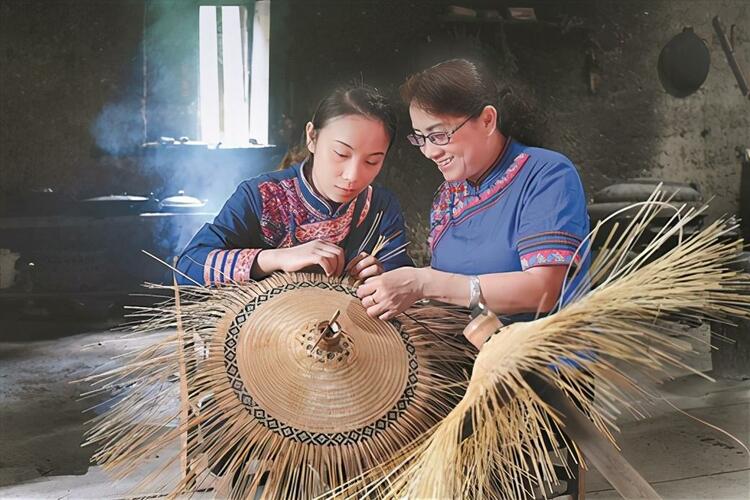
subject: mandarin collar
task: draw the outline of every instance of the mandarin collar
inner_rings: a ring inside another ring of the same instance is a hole
[[[511,151],[515,149],[515,142],[511,137],[507,137],[503,148],[495,161],[493,166],[480,178],[478,183],[471,182],[467,179],[461,182],[464,186],[465,192],[469,194],[478,195],[495,184],[495,181],[502,176],[512,163],[514,156]]]
[[[296,173],[301,194],[305,202],[323,215],[329,217],[337,216],[346,212],[351,203],[359,197],[366,194],[365,192],[361,193],[353,200],[349,202],[338,204],[327,200],[317,193],[304,173],[311,168],[311,163],[307,160],[304,161],[294,166]]]

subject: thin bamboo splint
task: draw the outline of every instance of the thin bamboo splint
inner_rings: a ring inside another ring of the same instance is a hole
[[[731,265],[742,250],[742,241],[730,236],[737,227],[733,221],[720,220],[688,238],[683,238],[683,229],[705,209],[673,208],[658,189],[647,202],[630,207],[636,213],[627,228],[617,228],[608,236],[607,243],[592,264],[588,281],[573,293],[575,300],[555,313],[531,322],[513,324],[500,330],[484,345],[475,362],[471,380],[463,399],[450,414],[413,446],[406,447],[399,457],[378,466],[330,495],[343,497],[402,498],[532,498],[558,482],[552,460],[565,446],[583,460],[575,443],[563,437],[565,423],[528,381],[537,376],[563,391],[583,411],[603,435],[614,443],[615,419],[622,407],[643,416],[633,400],[652,397],[631,377],[635,370],[660,373],[666,378],[666,368],[677,366],[707,378],[684,361],[690,349],[673,341],[664,322],[681,318],[721,320],[750,316],[750,276],[734,271]],[[631,251],[648,227],[668,210],[674,214],[642,252],[634,256]],[[654,257],[667,241],[678,239],[678,245],[660,257]],[[473,432],[464,439],[466,420],[472,422]],[[627,362],[627,372],[622,371],[613,362]],[[591,394],[591,381],[596,388],[596,405]],[[545,438],[555,442],[547,447]],[[600,226],[589,237],[593,240]]]

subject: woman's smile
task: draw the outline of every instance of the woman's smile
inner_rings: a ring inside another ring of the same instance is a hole
[[[437,165],[440,171],[443,172],[449,169],[451,165],[454,158],[454,156],[450,156],[435,162]]]

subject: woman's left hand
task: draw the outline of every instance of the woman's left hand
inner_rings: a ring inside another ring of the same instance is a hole
[[[420,278],[419,269],[410,267],[402,267],[368,279],[357,289],[357,294],[370,317],[388,320],[405,310],[423,297],[423,285]]]

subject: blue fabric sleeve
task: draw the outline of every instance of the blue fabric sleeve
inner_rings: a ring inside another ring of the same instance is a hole
[[[249,279],[249,272],[255,256],[265,246],[261,240],[258,218],[259,206],[250,181],[241,183],[225,204],[212,223],[205,224],[190,241],[180,256],[177,266],[178,270],[190,277],[194,282],[178,274],[178,283],[184,285],[193,285],[197,283],[207,286],[232,279]]]
[[[531,267],[549,265],[568,265],[575,255],[576,266],[580,263],[581,255],[575,254],[577,248],[588,232],[589,225],[584,190],[575,167],[567,162],[557,162],[546,165],[530,181],[522,200],[522,206],[516,240],[516,248],[524,270]]]

